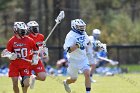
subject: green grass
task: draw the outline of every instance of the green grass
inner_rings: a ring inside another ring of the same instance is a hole
[[[96,83],[92,84],[92,89],[91,93],[140,93],[140,74],[124,74],[122,75],[108,76],[97,76],[97,74],[94,78],[98,81]],[[48,76],[45,82],[37,81],[35,84],[35,88],[31,90],[30,88],[28,93],[66,93],[63,86],[62,81],[67,77],[52,77]],[[12,86],[11,79],[7,77],[0,77],[0,93],[13,93],[12,88]],[[70,86],[73,92],[71,93],[85,93],[84,80],[83,74],[82,76],[81,74],[75,84],[71,84]],[[22,93],[21,91],[20,93]]]
[[[128,72],[140,72],[140,65],[121,65],[122,68],[127,68],[128,70]]]

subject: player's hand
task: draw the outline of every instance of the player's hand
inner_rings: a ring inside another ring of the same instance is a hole
[[[32,65],[37,65],[39,60],[39,58],[38,54],[34,54],[32,58]]]
[[[105,51],[106,53],[107,51],[106,44],[101,43],[103,44],[101,44],[101,49]]]
[[[43,47],[46,47],[46,43],[47,42],[43,41]]]
[[[76,42],[76,44],[78,47],[79,48],[82,50],[86,48],[84,47],[87,46],[85,43],[81,42]]]
[[[102,45],[101,46],[102,43],[98,40],[96,40],[95,43],[95,47],[101,47]]]
[[[13,60],[17,59],[17,54],[13,53],[12,52],[10,57],[9,55],[9,59],[11,60]]]
[[[79,47],[77,48],[84,49],[85,48],[81,42],[76,42],[76,45]]]
[[[1,57],[7,57],[11,60],[15,60],[17,58],[17,54],[16,53],[12,53],[6,49],[4,49],[1,53]]]
[[[41,57],[46,58],[48,58],[48,48],[47,47],[43,47],[40,52],[41,56]]]

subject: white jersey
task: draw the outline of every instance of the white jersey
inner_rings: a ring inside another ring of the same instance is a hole
[[[65,41],[63,48],[64,46],[64,50],[68,49],[67,48],[72,46],[76,44],[76,42],[82,42],[85,47],[87,47],[88,42],[89,44],[89,39],[87,34],[85,31],[83,35],[81,35],[71,30],[67,35]],[[86,52],[86,48],[82,49],[78,48],[76,50],[70,53],[68,53],[68,59],[77,60],[82,60],[86,58],[87,58]]]
[[[93,36],[90,36],[88,37],[90,42],[87,48],[87,56],[90,64],[94,64],[95,62],[94,53],[95,53],[93,48],[94,46],[94,41],[95,43]]]

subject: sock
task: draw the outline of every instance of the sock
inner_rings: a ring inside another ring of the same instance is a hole
[[[86,93],[90,93],[91,88],[86,88]]]
[[[92,77],[92,74],[90,74],[90,77]]]

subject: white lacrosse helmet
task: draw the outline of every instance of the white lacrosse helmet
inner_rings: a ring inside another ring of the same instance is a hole
[[[31,32],[35,33],[39,33],[39,24],[35,21],[29,21],[27,24],[28,27]]]
[[[76,20],[72,20],[71,23],[71,28],[75,30],[84,31],[85,31],[86,27],[86,26],[85,22],[81,19],[74,19]]]
[[[100,36],[101,32],[99,29],[94,29],[92,33],[93,33],[93,35],[95,34],[99,34]]]
[[[14,33],[16,34],[20,34],[18,35],[23,36],[27,34],[27,25],[23,22],[14,22]]]
[[[92,36],[93,34],[94,39],[98,40],[101,33],[102,32],[98,29],[94,29],[92,32]]]

